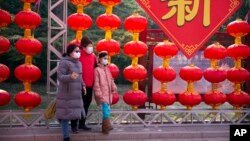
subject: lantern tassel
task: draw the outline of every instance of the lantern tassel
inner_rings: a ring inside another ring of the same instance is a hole
[[[31,29],[25,29],[24,32],[24,38],[32,38],[31,33]]]
[[[31,11],[31,4],[27,2],[25,2],[23,6],[23,10],[26,11]]]
[[[112,14],[113,7],[109,5],[107,6],[106,7],[106,14],[109,14],[107,15]]]
[[[170,66],[169,63],[169,58],[165,58],[164,57],[163,62],[162,64],[164,68],[166,68]]]
[[[212,58],[210,67],[214,68],[214,69],[218,68],[218,60],[214,59],[213,60]]]
[[[138,81],[136,81],[132,83],[132,90],[134,91],[138,91],[139,89],[139,85]]]
[[[236,36],[235,40],[235,44],[242,44],[241,37],[242,36]]]
[[[235,59],[235,67],[238,69],[242,68],[241,67],[241,59],[237,59],[236,61]]]
[[[25,64],[29,64],[28,65],[32,64],[32,56],[28,55],[26,55],[25,58]]]
[[[77,41],[81,41],[82,37],[82,35],[83,31],[80,31],[80,30],[76,32],[76,39]]]
[[[31,90],[31,83],[27,82],[23,82],[24,88],[24,89],[26,92],[30,92]]]
[[[137,66],[138,64],[138,57],[133,57],[132,60],[132,66]]]
[[[161,83],[161,92],[166,92],[167,90],[167,83]]]
[[[133,33],[133,41],[137,42],[138,40],[139,42],[139,33]]]
[[[77,7],[77,13],[79,13],[79,14],[84,12],[84,8],[82,4],[78,4]]]
[[[107,30],[105,33],[105,39],[108,40],[112,39],[112,34],[111,30]]]
[[[190,93],[193,93],[194,91],[194,86],[192,81],[188,81],[187,91]]]

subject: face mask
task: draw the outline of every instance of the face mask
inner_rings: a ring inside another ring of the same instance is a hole
[[[108,64],[108,60],[107,59],[103,59],[105,60],[101,60],[103,61],[101,62],[103,65],[107,65]]]
[[[89,54],[93,53],[93,47],[87,47],[86,50],[87,53]]]
[[[79,59],[81,55],[80,52],[74,52],[73,57],[73,58],[78,59]]]

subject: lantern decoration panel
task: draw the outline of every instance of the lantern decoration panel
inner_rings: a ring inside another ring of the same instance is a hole
[[[0,30],[4,29],[5,27],[9,26],[12,21],[10,13],[8,11],[1,9],[0,10]],[[0,55],[8,52],[9,50],[11,45],[9,39],[5,37],[0,35]],[[10,74],[10,69],[5,64],[1,64],[0,62],[0,83],[4,81],[9,78]],[[10,94],[6,91],[6,90],[0,89],[0,107],[3,106],[5,106],[10,102],[11,98]]]
[[[28,112],[32,109],[40,105],[41,101],[41,96],[37,93],[32,91],[31,83],[33,83],[39,80],[41,76],[41,71],[38,67],[33,64],[32,63],[32,59],[34,55],[37,55],[41,53],[42,49],[42,43],[38,40],[34,38],[34,30],[40,25],[42,21],[40,15],[37,13],[31,10],[31,4],[37,2],[37,0],[21,0],[23,3],[23,10],[17,13],[14,20],[17,26],[24,30],[24,36],[16,41],[15,47],[18,52],[25,56],[25,60],[24,64],[20,65],[19,66],[15,68],[14,73],[15,77],[22,82],[24,86],[24,90],[20,92],[17,93],[14,98],[16,104],[20,107],[26,112]]]
[[[147,71],[143,65],[138,64],[139,57],[146,55],[148,49],[146,44],[143,42],[139,41],[139,33],[146,29],[148,22],[146,18],[142,16],[137,13],[134,13],[134,14],[126,18],[124,22],[124,28],[128,31],[132,33],[133,39],[133,40],[129,42],[124,45],[124,54],[130,57],[131,57],[132,61],[130,66],[126,67],[123,71],[123,76],[132,83],[132,89],[124,93],[123,98],[124,102],[129,105],[131,106],[132,110],[137,110],[139,106],[143,106],[147,100],[147,97],[144,91],[139,90],[139,81],[143,81],[147,76]]]
[[[120,53],[120,44],[117,40],[113,39],[112,38],[112,32],[118,29],[121,25],[121,21],[119,17],[117,15],[113,14],[113,7],[121,3],[123,1],[121,0],[99,0],[99,3],[104,6],[106,10],[104,14],[99,15],[96,20],[96,24],[98,28],[99,28],[105,32],[105,38],[101,40],[98,41],[96,45],[96,50],[97,52],[106,51],[108,54],[108,67],[112,75],[113,79],[116,79],[119,75],[120,70],[116,64],[112,63],[112,57]],[[113,99],[111,105],[112,105],[116,104],[119,100],[119,95],[117,92],[112,94]]]
[[[158,43],[155,47],[154,50],[154,52],[157,56],[163,58],[162,65],[153,70],[153,75],[157,80],[161,82],[161,86],[159,91],[155,92],[152,96],[152,100],[156,105],[160,105],[160,109],[163,110],[165,110],[167,105],[168,106],[173,105],[176,100],[176,98],[174,94],[168,91],[167,84],[169,82],[173,81],[176,77],[176,73],[174,69],[170,66],[170,59],[175,56],[178,52],[178,50],[177,46],[173,43],[166,40],[166,41]]]

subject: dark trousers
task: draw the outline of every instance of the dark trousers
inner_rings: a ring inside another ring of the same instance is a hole
[[[85,95],[83,94],[82,96],[83,104],[86,115],[87,117],[88,111],[88,109],[91,103],[92,99],[93,91],[93,87],[86,87],[86,90],[87,94]],[[85,124],[86,118],[85,119],[82,115],[82,117],[79,121],[79,126],[85,126]],[[71,128],[76,128],[77,126],[77,124],[78,120],[71,120]]]

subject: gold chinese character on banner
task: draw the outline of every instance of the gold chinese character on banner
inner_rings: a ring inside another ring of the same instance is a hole
[[[194,19],[198,12],[200,1],[201,0],[161,0],[161,2],[165,2],[168,1],[168,7],[171,7],[171,9],[168,13],[163,16],[162,15],[162,20],[166,20],[172,17],[176,14],[177,14],[177,25],[179,26],[183,26],[186,20],[187,21],[191,21]],[[204,0],[203,20],[203,25],[205,26],[209,26],[210,24],[210,0]]]

